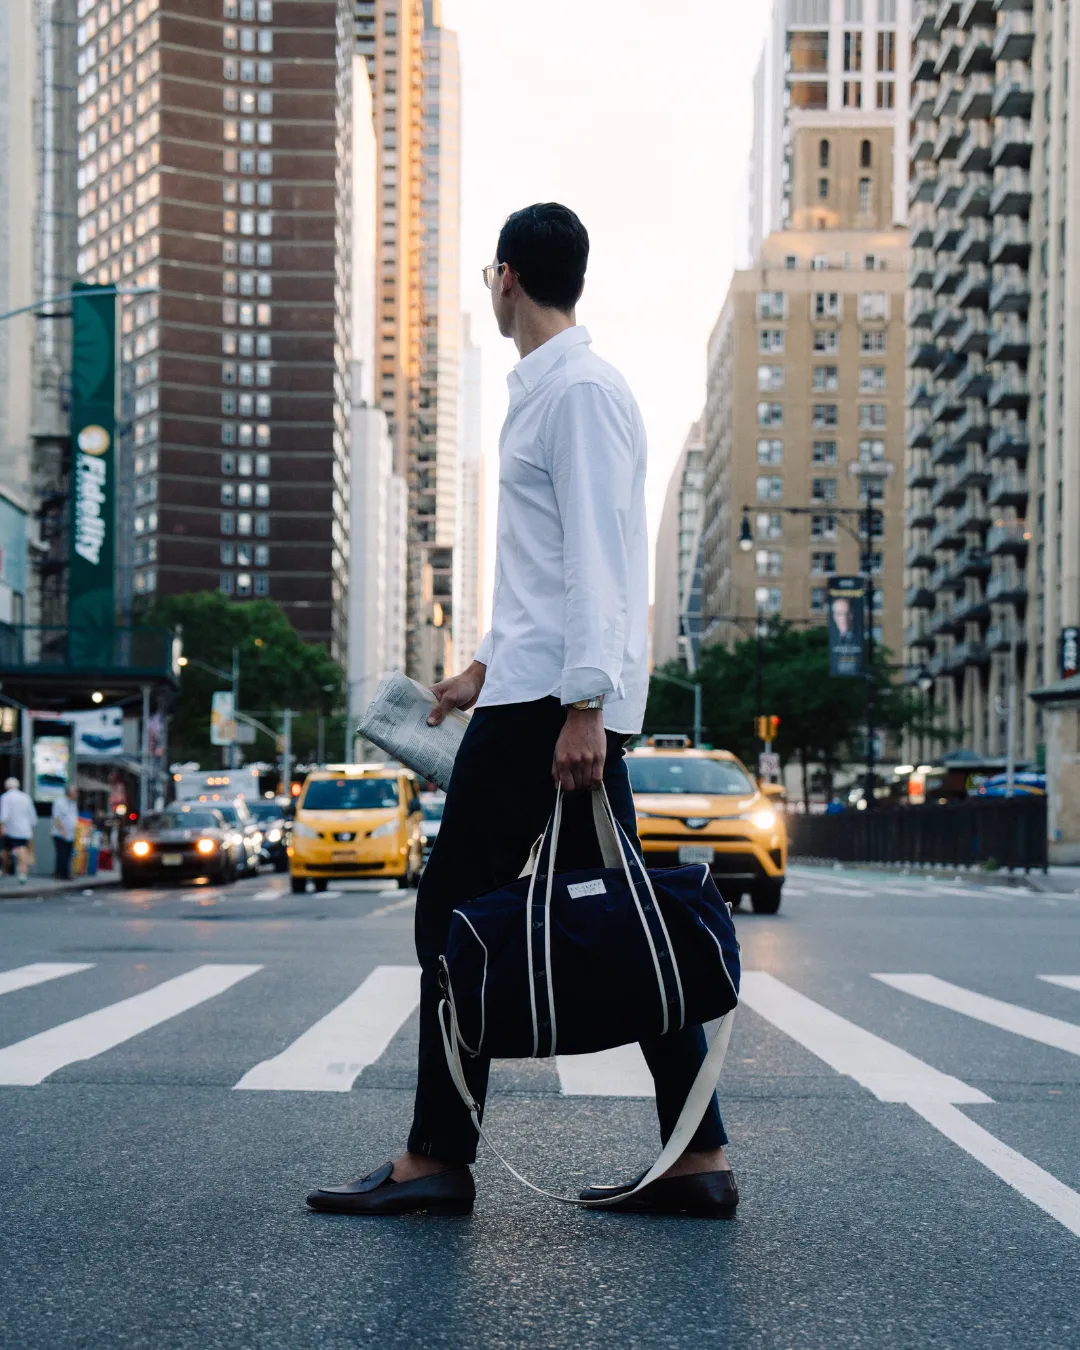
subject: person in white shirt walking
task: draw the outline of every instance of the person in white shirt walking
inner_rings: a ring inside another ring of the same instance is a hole
[[[476,1132],[448,1073],[438,1022],[438,964],[455,906],[517,878],[554,805],[557,783],[570,793],[559,853],[563,868],[601,865],[587,790],[604,783],[621,826],[636,843],[636,819],[623,752],[626,739],[641,730],[648,687],[648,547],[645,509],[646,437],[637,404],[621,375],[591,351],[589,333],[575,321],[590,249],[587,232],[575,213],[549,202],[511,214],[501,230],[494,262],[483,269],[500,333],[513,340],[521,358],[509,376],[509,408],[501,436],[495,591],[491,628],[468,670],[435,686],[434,724],[454,709],[476,709],[461,745],[445,801],[442,823],[417,895],[416,944],[422,970],[418,1078],[412,1126],[404,1154],[354,1182],[313,1190],[307,1203],[316,1210],[360,1214],[462,1214],[473,1209]],[[632,1198],[626,1208],[732,1217],[739,1199],[722,1146],[727,1142],[715,1097],[687,1151],[670,1172]],[[693,1026],[641,1045],[654,1078],[661,1137],[668,1139],[706,1052],[705,1033]],[[483,1104],[489,1062],[469,1058],[464,1069],[471,1094]],[[582,1199],[630,1191],[632,1184],[583,1191]]]
[[[71,863],[78,821],[77,788],[71,784],[63,796],[54,801],[51,812],[51,830],[54,847],[55,859],[54,875],[58,879],[71,880]]]
[[[3,837],[3,843],[10,856],[19,884],[26,885],[30,853],[37,821],[37,812],[31,797],[21,789],[17,778],[10,777],[5,780],[4,791],[0,796],[0,831]]]

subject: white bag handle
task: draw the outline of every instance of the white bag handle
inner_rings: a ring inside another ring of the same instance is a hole
[[[623,863],[609,803],[605,786],[601,786],[591,792],[591,801],[594,824],[601,852],[603,867],[608,868],[619,868]],[[526,862],[517,879],[524,879],[533,876],[544,837],[543,833],[533,844]],[[552,857],[554,858],[557,845],[557,833],[552,845]],[[563,790],[559,787],[558,794]]]

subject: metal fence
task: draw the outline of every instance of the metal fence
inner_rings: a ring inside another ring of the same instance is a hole
[[[941,805],[897,807],[823,815],[789,815],[788,820],[791,856],[847,862],[929,864],[968,866],[993,863],[1010,870],[1048,868],[1047,799],[1043,795],[1011,798],[975,799]]]

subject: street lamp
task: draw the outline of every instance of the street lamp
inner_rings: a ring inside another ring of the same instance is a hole
[[[749,516],[749,509],[744,506],[738,539],[738,546],[740,550],[746,553],[750,552],[754,546],[754,539]]]

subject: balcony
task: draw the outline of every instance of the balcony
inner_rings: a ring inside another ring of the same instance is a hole
[[[985,504],[980,500],[969,500],[966,505],[961,508],[954,514],[953,523],[955,530],[965,533],[973,529],[985,530],[990,523]]]
[[[969,77],[960,96],[957,108],[957,115],[964,120],[986,120],[990,116],[995,86],[994,77],[990,74],[976,74]]]
[[[1006,470],[992,478],[987,493],[987,503],[992,506],[1012,506],[1021,511],[1026,509],[1028,494],[1028,482],[1026,474],[1022,474],[1015,470]]]
[[[961,309],[967,310],[971,309],[986,310],[989,301],[990,271],[983,263],[973,263],[963,271],[961,279],[955,293],[955,303]]]
[[[910,489],[932,488],[937,480],[936,474],[930,464],[928,456],[923,453],[916,453],[909,456],[905,474],[905,486]]]
[[[945,387],[934,400],[931,409],[931,415],[934,421],[940,423],[953,421],[959,418],[964,412],[964,405],[957,393],[955,386],[952,382],[947,382]]]
[[[915,81],[912,87],[911,104],[911,119],[916,122],[933,121],[933,109],[938,91],[936,80]]]
[[[905,566],[915,568],[930,568],[934,566],[934,560],[933,551],[925,537],[919,531],[919,537],[913,538],[905,552]]]
[[[1026,270],[1013,264],[1005,268],[999,280],[992,286],[989,299],[990,313],[1028,314],[1030,305],[1030,280]]]
[[[1007,621],[993,625],[988,629],[985,640],[986,646],[990,651],[1010,651],[1014,644],[1018,647],[1026,646],[1026,636],[1022,626],[1014,621]]]
[[[1027,216],[1030,212],[1031,198],[1031,176],[1028,170],[1016,167],[1000,169],[996,170],[989,208],[994,216],[1007,215]]]
[[[1013,410],[1019,413],[1026,412],[1030,395],[1030,383],[1027,376],[1012,369],[1001,376],[991,385],[988,396],[988,406],[996,411]]]
[[[979,641],[969,641],[958,645],[954,648],[948,661],[948,669],[956,669],[968,666],[985,666],[989,660],[989,654],[984,643]]]
[[[982,451],[975,447],[968,447],[965,457],[955,466],[955,480],[957,488],[966,491],[972,488],[984,489],[990,480],[990,473],[986,467]]]
[[[964,545],[964,536],[962,531],[955,522],[955,514],[940,522],[933,530],[930,535],[930,547],[935,551],[942,548],[958,548]]]
[[[937,364],[940,353],[934,344],[924,339],[909,343],[906,354],[906,364],[909,369],[918,370],[933,369]]]
[[[929,408],[933,399],[933,391],[928,381],[918,381],[910,386],[907,393],[907,407],[910,409]]]
[[[953,636],[963,627],[958,620],[952,605],[939,603],[931,616],[929,625],[931,633],[936,637],[948,635]]]
[[[951,337],[958,331],[963,321],[961,312],[955,305],[949,304],[933,310],[931,318],[931,333],[935,339]]]
[[[956,116],[941,115],[938,124],[938,134],[933,147],[932,156],[937,162],[951,161],[955,158],[965,131],[965,124]]]
[[[967,127],[967,131],[956,152],[956,163],[959,170],[966,174],[975,172],[984,173],[989,171],[991,160],[992,134],[988,123],[980,120],[973,120],[961,124]]]
[[[1033,80],[1031,71],[1027,70],[1008,79],[995,83],[990,113],[993,118],[1017,117],[1030,119],[1033,99]]]
[[[927,412],[923,411],[915,411],[910,418],[907,434],[907,444],[910,449],[929,448],[932,442],[933,424]]]
[[[994,221],[994,227],[990,242],[990,263],[1017,264],[1027,265],[1031,249],[1031,232],[1029,223],[1026,219],[1015,217],[1003,217]]]
[[[916,81],[936,82],[936,63],[940,52],[939,43],[935,40],[922,40],[916,42],[912,59],[911,78]]]
[[[949,257],[937,267],[933,278],[932,291],[935,296],[952,295],[957,289],[964,275],[964,271]]]
[[[963,457],[963,447],[957,443],[955,437],[951,434],[945,434],[936,439],[931,447],[930,456],[931,464],[937,469],[954,462]]]
[[[905,645],[910,648],[923,647],[928,648],[932,647],[932,637],[923,623],[913,623],[905,629],[904,637]]]
[[[955,470],[951,468],[940,474],[930,498],[930,504],[931,508],[954,507],[966,501],[966,491],[956,485]]]
[[[988,532],[986,542],[986,550],[989,555],[996,556],[1007,554],[1022,556],[1026,554],[1031,535],[1025,521],[1014,521],[993,525]]]
[[[0,623],[0,675],[5,679],[31,678],[42,686],[73,679],[134,686],[141,682],[176,681],[179,671],[175,664],[179,649],[174,650],[174,634],[170,629],[151,627],[41,627]]]
[[[938,677],[946,673],[951,655],[951,645],[947,650],[939,653],[932,658],[927,664],[927,668],[932,677]]]
[[[953,345],[956,352],[966,355],[976,354],[985,357],[988,345],[988,324],[986,314],[979,309],[971,309],[965,315],[964,322],[954,337]]]
[[[1014,10],[1003,15],[997,27],[992,53],[994,62],[1003,61],[1030,61],[1034,42],[1034,22],[1032,14]]]
[[[983,621],[990,617],[990,606],[985,596],[976,588],[974,592],[969,593],[958,600],[954,607],[954,615],[961,624]]]
[[[995,19],[995,7],[991,0],[964,0],[957,23],[962,30],[968,30],[976,25],[982,25],[990,28],[992,36]]]
[[[1029,450],[1029,439],[1026,423],[1017,419],[1009,419],[994,429],[989,438],[987,450],[989,457],[1000,459],[1009,458],[1021,463],[1026,462]]]
[[[911,609],[933,609],[935,602],[935,596],[933,590],[925,584],[914,584],[906,588],[904,598],[905,607]]]
[[[913,166],[920,166],[930,163],[934,160],[935,126],[934,121],[920,118],[915,123],[910,150],[910,161]]]
[[[919,203],[932,203],[937,188],[938,166],[932,161],[927,161],[914,167],[909,199],[912,205]]]
[[[1031,123],[1021,118],[1010,118],[1001,120],[993,140],[991,154],[991,163],[993,167],[1004,166],[1018,166],[1025,169],[1030,167],[1033,141]]]
[[[909,328],[923,328],[931,325],[938,311],[931,291],[927,288],[909,289],[906,305],[906,321]]]
[[[962,37],[946,24],[939,12],[939,28],[940,34],[937,58],[935,62],[935,74],[941,83],[947,87],[955,85],[955,80],[950,77],[957,67],[961,49],[963,44]]]
[[[991,380],[981,356],[972,356],[968,364],[956,378],[955,385],[957,394],[963,401],[968,402],[984,399],[990,386]]]
[[[961,190],[965,185],[965,176],[956,169],[952,168],[947,170],[939,170],[938,176],[932,198],[933,204],[938,210],[951,209],[956,206]]]
[[[956,213],[964,219],[989,215],[992,186],[992,176],[987,173],[972,173],[965,176],[965,182],[956,202]]]
[[[939,211],[936,216],[932,247],[936,253],[952,253],[955,249],[963,228],[963,223],[954,211]]]
[[[981,445],[985,443],[989,432],[989,424],[985,410],[980,402],[968,406],[966,412],[953,429],[953,439],[958,446],[972,444]]]
[[[1021,604],[1027,601],[1027,590],[1025,578],[1021,573],[1011,570],[1003,570],[992,575],[988,583],[986,594],[989,602]]]
[[[982,73],[992,73],[994,69],[993,47],[995,34],[995,29],[988,25],[980,24],[972,27],[961,50],[957,66],[958,74],[966,78]]]
[[[989,557],[983,549],[978,548],[968,548],[957,554],[953,562],[954,574],[959,581],[971,577],[984,577],[989,574],[991,567],[991,562]]]
[[[1013,362],[1021,364],[1026,363],[1030,352],[1030,334],[1028,325],[1018,320],[1013,320],[1003,324],[991,334],[988,349],[988,360]]]
[[[948,562],[935,568],[930,578],[930,586],[933,592],[937,594],[950,590],[963,589],[963,582],[956,575],[956,559],[951,557]]]
[[[956,245],[956,262],[962,265],[985,264],[989,257],[991,232],[989,221],[982,217],[974,217],[967,221],[966,226]]]
[[[937,260],[934,251],[929,248],[916,248],[911,251],[911,264],[908,275],[908,285],[914,289],[926,289],[932,286]]]
[[[925,202],[911,208],[909,212],[909,219],[910,247],[915,248],[926,248],[932,244],[935,215],[931,206]]]

